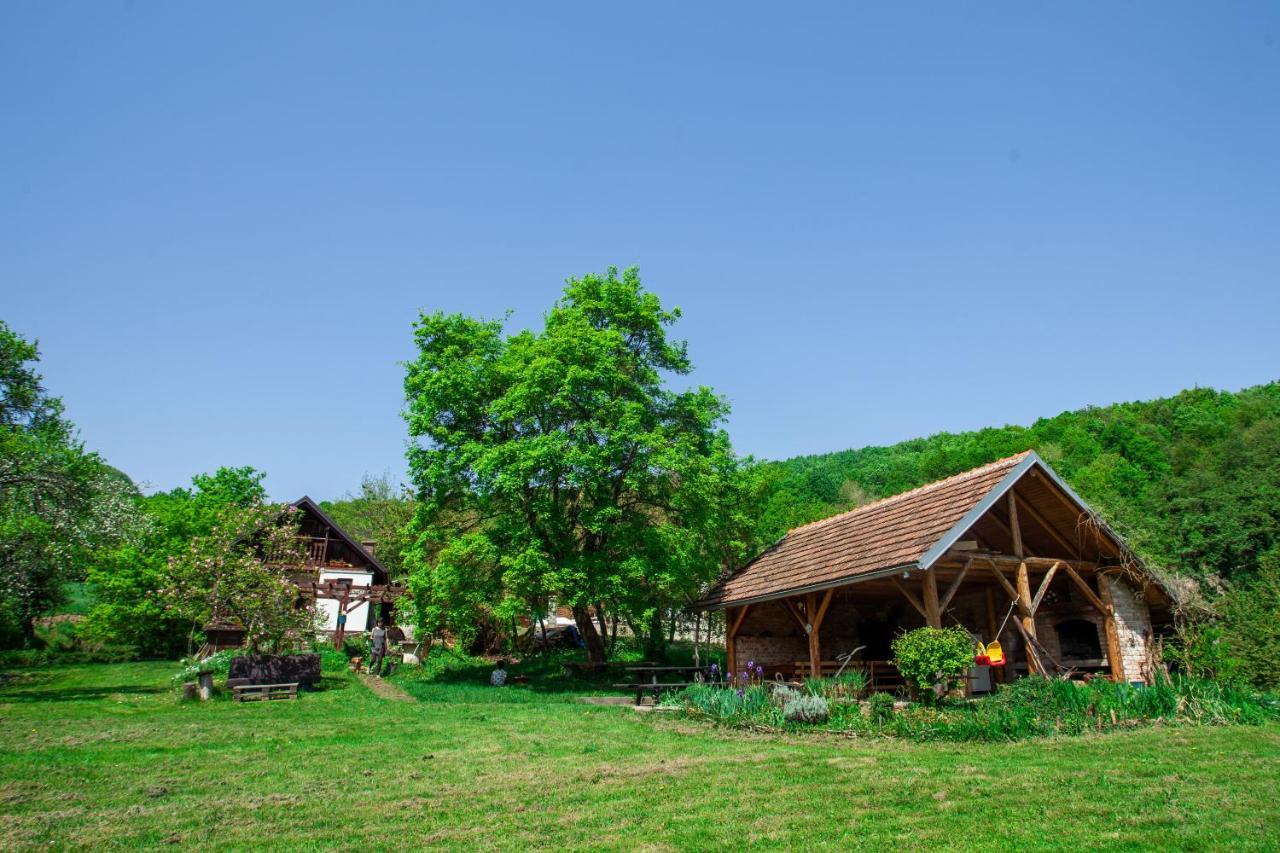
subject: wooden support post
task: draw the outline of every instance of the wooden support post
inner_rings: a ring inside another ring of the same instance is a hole
[[[1025,561],[1019,564],[1016,579],[1017,598],[1020,622],[1025,641],[1027,637],[1035,638],[1036,634],[1030,589],[1028,569]],[[1029,674],[1038,671],[1038,659],[1028,641],[1026,647],[1026,657]]]
[[[815,677],[821,677],[821,657],[820,630],[831,602],[835,589],[827,589],[820,603],[817,603],[817,597],[815,593],[808,594],[806,598],[806,614],[808,621],[805,627],[808,637],[811,674]]]
[[[744,605],[739,608],[731,608],[726,611],[726,663],[729,675],[734,676],[738,675],[736,647],[736,639],[738,631],[751,605]]]
[[[1124,683],[1126,677],[1121,646],[1118,630],[1115,619],[1113,593],[1111,585],[1111,579],[1099,571],[1096,576],[1101,603],[1105,605],[1104,618],[1104,632],[1106,640],[1108,659],[1113,679],[1117,683]]]
[[[1010,520],[1009,525],[1011,533],[1014,555],[1020,558],[1025,556],[1018,515],[1018,504],[1012,487],[1007,496],[1008,511]]]
[[[930,569],[924,573],[923,584],[925,613],[926,621],[929,627],[936,628],[942,628],[941,615],[941,610],[935,569]]]
[[[1029,674],[1038,671],[1038,658],[1029,642],[1025,641],[1027,637],[1034,639],[1036,635],[1027,563],[1022,559],[1018,565],[1016,580],[1017,598],[1026,649],[1026,660]],[[1013,543],[1014,555],[1021,560],[1025,555],[1018,515],[1018,502],[1014,491],[1011,487],[1007,495],[1009,522]]]
[[[808,645],[811,675],[816,678],[821,676],[821,663],[819,625],[816,619],[817,609],[818,609],[816,593],[807,593],[806,598],[806,610],[808,637]]]
[[[1035,648],[1036,641],[1034,636],[1027,631],[1019,621],[1015,621],[1013,626],[1021,633],[1025,646],[1029,672],[1046,672],[1039,658],[1039,654]]]

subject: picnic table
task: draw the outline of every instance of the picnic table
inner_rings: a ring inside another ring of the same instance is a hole
[[[632,673],[633,682],[614,684],[615,687],[636,691],[636,706],[642,704],[645,693],[652,693],[656,703],[663,691],[683,689],[706,680],[709,671],[709,667],[689,665],[687,666],[673,665],[653,666],[630,666],[625,668],[628,673]],[[681,677],[685,678],[675,681],[660,681],[659,678]]]

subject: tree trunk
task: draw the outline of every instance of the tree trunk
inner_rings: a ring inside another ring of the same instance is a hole
[[[598,603],[596,606],[596,615],[600,634],[602,638],[608,637],[608,627],[605,612],[603,605]]]
[[[588,663],[593,664],[603,664],[605,660],[605,651],[601,637],[597,629],[595,621],[586,606],[576,605],[572,610],[579,633],[586,648]]]
[[[661,614],[659,610],[655,608],[650,616],[648,630],[645,637],[646,656],[655,662],[662,660],[665,656],[666,645],[662,622]]]

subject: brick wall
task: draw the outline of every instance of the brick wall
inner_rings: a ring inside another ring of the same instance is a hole
[[[740,628],[736,639],[737,659],[740,668],[744,668],[749,660],[766,667],[766,677],[773,677],[774,667],[808,659],[808,649],[807,638],[782,602],[774,601],[752,605]]]
[[[1146,662],[1147,638],[1151,632],[1151,621],[1149,608],[1140,593],[1124,580],[1112,578],[1112,602],[1115,613],[1117,630],[1126,681],[1142,681]]]

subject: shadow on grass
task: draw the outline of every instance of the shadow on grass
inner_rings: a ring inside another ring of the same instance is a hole
[[[5,702],[28,703],[39,703],[81,701],[94,701],[119,695],[132,696],[143,696],[160,694],[169,692],[170,688],[166,686],[139,686],[135,684],[105,686],[83,687],[74,686],[64,687],[30,685],[23,685],[17,689],[0,692],[0,700]]]
[[[350,688],[354,683],[352,679],[344,675],[324,674],[318,683],[305,691],[312,693],[323,693],[346,690]]]
[[[608,695],[631,695],[631,691],[614,686],[633,681],[635,676],[625,668],[642,664],[637,653],[627,654],[628,659],[616,660],[599,669],[586,668],[582,652],[560,652],[532,655],[507,666],[508,679],[505,687],[497,689],[489,685],[494,663],[436,649],[421,670],[401,668],[393,679],[407,691],[421,698],[448,699],[458,701],[503,703],[549,701],[571,701],[581,696]],[[691,649],[673,647],[664,662],[670,664],[688,664],[692,657]]]

